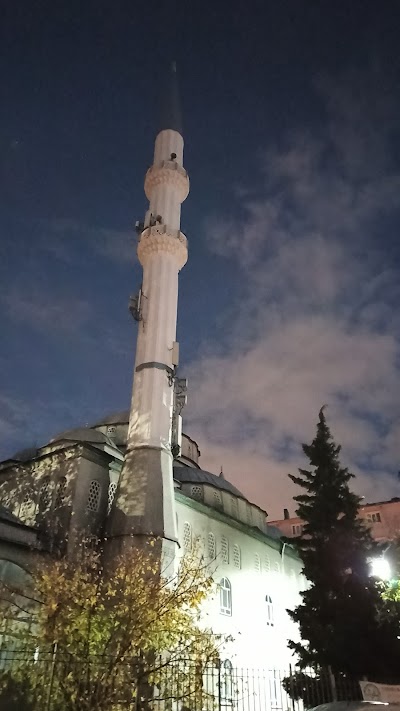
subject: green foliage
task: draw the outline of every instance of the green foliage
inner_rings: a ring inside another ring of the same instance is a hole
[[[304,522],[302,534],[294,539],[304,563],[304,573],[309,582],[309,588],[302,593],[302,603],[289,615],[299,625],[302,643],[289,643],[298,656],[303,669],[309,666],[331,667],[332,671],[360,678],[366,676],[377,681],[389,681],[400,678],[400,644],[392,624],[391,615],[386,614],[376,581],[370,577],[369,559],[374,552],[374,544],[368,531],[357,515],[361,499],[349,490],[349,482],[353,476],[339,461],[340,448],[333,440],[322,409],[321,409],[315,438],[310,445],[303,445],[303,450],[310,463],[310,469],[299,469],[299,476],[288,475],[305,492],[294,497],[298,504],[296,513]]]
[[[202,672],[209,662],[218,657],[218,645],[223,641],[199,625],[200,607],[213,588],[213,582],[197,551],[184,557],[177,572],[165,576],[161,574],[155,549],[150,545],[142,548],[131,546],[112,563],[112,568],[105,571],[98,553],[83,547],[74,559],[66,558],[45,563],[38,568],[34,578],[37,606],[31,625],[14,625],[3,631],[19,652],[13,653],[9,671],[15,683],[27,684],[38,709],[45,708],[51,684],[52,710],[105,711],[122,703],[133,704],[137,699],[137,709],[157,685],[157,696],[203,698]],[[187,675],[188,660],[196,667],[196,674]],[[166,676],[166,665],[173,665],[174,673]]]

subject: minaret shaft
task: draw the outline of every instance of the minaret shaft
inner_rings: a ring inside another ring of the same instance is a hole
[[[138,246],[138,257],[143,269],[141,308],[136,353],[133,389],[125,459],[109,529],[110,537],[142,536],[159,536],[168,541],[176,541],[177,537],[173,479],[173,457],[171,451],[171,430],[173,407],[174,345],[176,338],[178,295],[178,273],[187,260],[187,239],[180,231],[181,204],[188,194],[190,181],[183,167],[183,138],[177,130],[165,129],[156,138],[153,164],[146,174],[145,191],[149,204]]]

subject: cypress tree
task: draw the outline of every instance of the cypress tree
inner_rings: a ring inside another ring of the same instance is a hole
[[[353,475],[339,461],[340,448],[333,440],[322,408],[319,414],[316,436],[310,445],[304,444],[303,450],[310,463],[310,469],[299,469],[299,476],[289,475],[293,482],[302,488],[304,492],[294,497],[298,505],[296,513],[304,522],[302,533],[290,541],[296,545],[304,563],[303,571],[309,586],[302,594],[302,603],[293,611],[289,611],[291,618],[299,624],[302,643],[290,642],[290,646],[298,656],[301,669],[310,666],[330,667],[332,671],[358,678],[367,677],[376,681],[397,681],[400,674],[400,645],[395,627],[384,611],[382,599],[375,579],[371,577],[369,560],[374,554],[374,543],[367,528],[357,514],[362,500],[350,490],[349,483]]]

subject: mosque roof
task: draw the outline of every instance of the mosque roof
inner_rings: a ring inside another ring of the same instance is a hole
[[[174,479],[182,483],[208,484],[218,489],[226,491],[245,500],[247,500],[245,496],[232,484],[224,478],[198,468],[184,466],[174,465],[173,471]]]

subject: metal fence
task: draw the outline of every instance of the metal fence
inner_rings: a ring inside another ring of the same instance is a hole
[[[294,667],[287,670],[242,668],[233,666],[228,660],[204,664],[190,660],[170,660],[163,658],[140,658],[117,660],[110,656],[83,658],[78,660],[71,655],[53,648],[49,653],[32,650],[16,650],[0,653],[0,711],[67,711],[71,709],[96,711],[303,711],[313,706],[335,700],[352,700],[361,698],[358,682],[341,677],[335,677],[327,670],[301,672]]]

